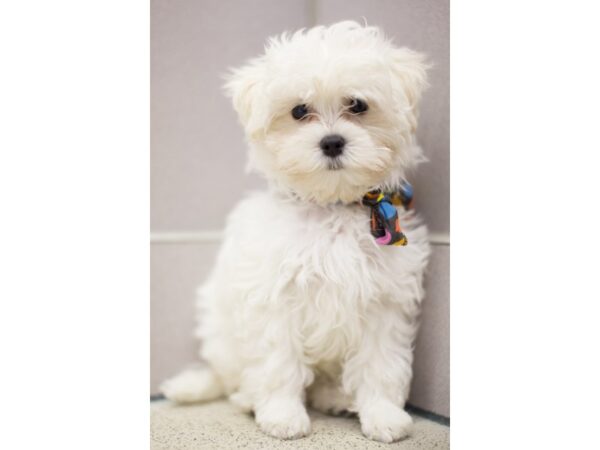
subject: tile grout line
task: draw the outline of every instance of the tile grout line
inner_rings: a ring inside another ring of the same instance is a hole
[[[153,244],[189,244],[212,243],[220,242],[224,236],[224,231],[218,229],[214,230],[206,229],[208,230],[186,231],[163,231],[150,233],[150,242]],[[441,245],[450,246],[450,236],[446,233],[430,233],[430,243],[433,245]]]
[[[307,3],[307,9],[308,15],[307,13],[308,18],[309,26],[313,27],[317,25],[317,0],[308,0]]]

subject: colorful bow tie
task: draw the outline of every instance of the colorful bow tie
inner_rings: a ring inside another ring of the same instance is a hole
[[[401,205],[408,210],[411,205],[413,197],[413,191],[412,186],[405,181],[396,192],[383,192],[379,189],[368,192],[362,199],[363,205],[371,207],[371,232],[374,237],[377,244],[382,245],[388,245],[403,246],[407,245],[407,238],[401,230],[397,211],[394,205]]]

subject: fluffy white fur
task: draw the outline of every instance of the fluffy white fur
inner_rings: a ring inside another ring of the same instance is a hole
[[[202,342],[201,358],[209,363],[209,368],[189,370],[162,384],[166,397],[179,402],[210,400],[224,394],[246,411],[252,410],[261,429],[273,436],[286,439],[304,436],[311,430],[305,404],[326,412],[357,411],[366,437],[389,443],[410,433],[411,417],[403,410],[411,379],[412,348],[423,291],[422,279],[429,252],[426,229],[412,213],[399,209],[400,220],[409,242],[407,247],[377,246],[369,229],[369,209],[359,204],[364,193],[375,187],[394,188],[422,158],[415,140],[418,101],[426,83],[423,56],[406,49],[394,47],[377,28],[343,22],[270,39],[265,54],[232,74],[227,86],[250,143],[250,165],[269,180],[269,191],[254,194],[241,201],[229,217],[225,240],[212,273],[200,291],[198,336]],[[341,134],[347,142],[344,153],[337,158],[335,170],[318,145],[324,135]],[[347,109],[351,98],[360,98],[368,103],[368,112],[356,116]],[[304,120],[294,120],[290,111],[298,104],[307,104],[311,113]]]

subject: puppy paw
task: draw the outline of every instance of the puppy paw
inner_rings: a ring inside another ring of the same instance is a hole
[[[299,400],[281,399],[271,399],[256,409],[255,414],[256,422],[262,431],[271,436],[281,439],[294,439],[306,436],[310,433],[310,420],[304,406]]]
[[[406,437],[412,432],[412,417],[401,408],[388,401],[378,401],[372,403],[365,408],[361,408],[359,415],[363,434],[370,439],[386,443],[390,443]]]

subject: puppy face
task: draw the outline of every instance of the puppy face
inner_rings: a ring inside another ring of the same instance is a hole
[[[418,102],[425,84],[425,67],[422,56],[409,50],[395,48],[385,39],[377,28],[361,26],[353,22],[342,22],[329,27],[319,27],[271,39],[263,56],[253,60],[246,66],[234,71],[226,86],[243,125],[251,147],[250,164],[265,175],[276,187],[292,192],[301,198],[322,204],[359,201],[365,192],[376,187],[391,187],[403,178],[406,170],[419,161],[421,152],[414,140]]]

